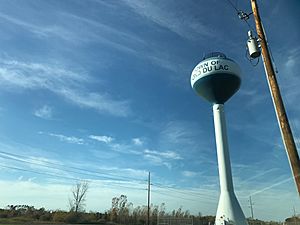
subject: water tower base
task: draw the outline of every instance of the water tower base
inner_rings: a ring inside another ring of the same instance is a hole
[[[219,203],[216,216],[215,225],[244,225],[248,225],[247,221],[245,218],[244,214],[236,197],[234,193],[234,192],[229,193],[231,192],[223,191],[225,192],[221,192]]]

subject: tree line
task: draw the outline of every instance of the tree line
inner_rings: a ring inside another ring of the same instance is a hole
[[[88,182],[78,182],[71,188],[71,196],[69,199],[69,211],[57,210],[47,210],[43,208],[38,209],[33,206],[25,205],[9,205],[5,208],[0,210],[0,223],[8,223],[15,222],[19,223],[30,222],[42,222],[65,223],[92,223],[107,224],[114,225],[112,224],[133,225],[145,225],[147,222],[148,207],[144,205],[134,207],[133,203],[129,201],[126,195],[122,195],[112,198],[111,208],[104,212],[85,212],[87,194],[89,186]],[[150,205],[150,218],[149,225],[157,225],[158,219],[156,218],[169,216],[179,218],[189,218],[196,217],[191,215],[188,210],[183,210],[181,206],[177,209],[170,212],[166,212],[166,206],[164,202],[160,205]],[[207,216],[209,217],[203,217],[204,224],[208,224],[214,220],[214,217]],[[200,213],[197,217],[201,217]]]
[[[69,199],[69,211],[57,210],[47,210],[43,208],[36,209],[34,206],[24,205],[9,205],[5,208],[0,210],[0,223],[26,223],[30,222],[53,223],[86,223],[114,225],[147,225],[148,210],[148,206],[144,205],[134,207],[133,203],[129,201],[126,195],[122,195],[112,198],[111,208],[104,212],[85,212],[86,201],[89,185],[87,182],[79,182],[74,185],[71,191],[71,196]],[[166,211],[166,203],[162,203],[159,205],[150,204],[149,218],[150,216],[149,225],[177,225],[176,221],[181,221],[177,224],[190,225],[213,225],[215,220],[215,216],[202,216],[200,212],[196,215],[192,215],[188,210],[184,210],[180,207],[169,212]],[[273,222],[268,222],[268,223],[258,220],[248,220],[250,225],[279,225],[279,223]]]

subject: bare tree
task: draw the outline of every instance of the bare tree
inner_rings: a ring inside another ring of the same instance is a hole
[[[87,191],[88,191],[88,186],[89,188],[88,182],[84,181],[80,182],[77,182],[74,186],[71,191],[72,192],[72,196],[69,200],[70,211],[72,211],[76,213],[79,212],[84,211],[85,204]]]

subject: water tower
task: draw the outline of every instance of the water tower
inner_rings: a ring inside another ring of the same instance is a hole
[[[234,192],[231,169],[226,128],[224,108],[224,103],[239,89],[241,82],[240,74],[241,74],[239,66],[232,60],[228,58],[222,53],[216,52],[206,55],[204,58],[194,69],[191,76],[191,87],[202,97],[213,104],[213,111],[217,152],[219,173],[220,185],[221,192],[217,211],[215,225],[222,225],[231,224],[240,225],[247,225],[246,219]]]

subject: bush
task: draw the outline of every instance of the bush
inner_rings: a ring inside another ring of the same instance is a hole
[[[47,213],[43,214],[40,218],[40,220],[45,221],[51,221],[52,219],[52,215],[50,213]]]
[[[53,221],[56,222],[65,222],[65,221],[67,214],[66,212],[59,211],[55,211],[57,212],[54,212],[53,217]]]
[[[74,212],[70,212],[66,215],[65,220],[65,222],[68,223],[78,223],[82,221],[80,221],[81,217],[80,214]]]

